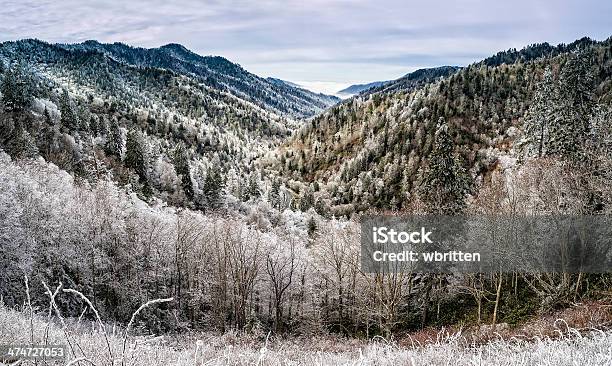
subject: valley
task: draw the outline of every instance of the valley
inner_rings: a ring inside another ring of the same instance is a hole
[[[467,326],[478,330],[501,323],[516,330],[550,314],[594,302],[609,310],[612,279],[607,273],[479,273],[444,275],[429,273],[364,273],[360,266],[360,220],[369,215],[609,215],[612,211],[612,38],[600,41],[583,38],[569,44],[536,44],[503,52],[462,67],[444,66],[422,69],[366,89],[345,100],[306,90],[286,80],[259,77],[224,57],[199,55],[178,44],[146,48],[92,41],[60,45],[32,39],[0,42],[0,323],[12,325],[10,336],[0,332],[2,340],[13,340],[29,323],[38,338],[45,327],[44,314],[53,340],[74,337],[102,364],[108,361],[92,350],[108,348],[116,357],[129,338],[129,353],[135,358],[140,345],[150,341],[156,345],[142,353],[150,361],[158,351],[186,364],[194,359],[213,364],[279,364],[285,356],[300,364],[390,364],[415,358],[426,364],[499,362],[499,355],[513,365],[545,361],[572,364],[568,351],[577,350],[598,365],[608,361],[609,318],[587,324],[600,330],[583,338],[568,329],[559,340],[490,343],[470,349],[459,337],[421,348],[398,348],[394,342],[400,334]],[[133,333],[114,334],[105,340],[95,326],[69,336],[61,319],[100,321],[134,325]],[[313,350],[303,354],[290,340],[316,338],[332,343],[359,344],[342,352]],[[190,338],[177,348],[149,335],[180,337],[209,331],[221,341],[210,346]],[[134,311],[152,299],[172,299],[143,310],[135,321]],[[269,337],[285,338],[279,342],[268,348]],[[236,355],[228,345],[234,341],[241,351]],[[171,362],[163,357],[145,364]],[[79,290],[84,299],[65,289]]]

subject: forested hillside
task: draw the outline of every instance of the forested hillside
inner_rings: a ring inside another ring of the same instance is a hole
[[[53,45],[34,40],[0,43],[3,101],[1,143],[12,156],[24,158],[39,155],[84,179],[93,180],[109,175],[122,184],[131,184],[134,190],[147,196],[155,195],[175,205],[217,206],[223,185],[228,181],[237,196],[243,197],[243,184],[253,172],[251,190],[256,192],[258,179],[252,165],[256,158],[285,139],[301,123],[280,111],[308,115],[328,105],[312,98],[312,93],[286,85],[272,84],[219,57],[200,57],[176,45],[150,50],[132,48],[121,44],[107,45],[91,42],[78,45]],[[213,198],[206,198],[202,190],[206,190]],[[254,89],[258,93],[246,95]]]
[[[459,163],[470,175],[469,181],[477,183],[504,157],[519,158],[518,141],[529,136],[525,130],[525,122],[535,118],[530,108],[538,110],[543,105],[534,105],[538,99],[549,101],[550,114],[536,123],[571,126],[576,118],[582,119],[583,128],[557,138],[565,140],[568,146],[581,145],[591,119],[609,108],[612,97],[612,41],[596,42],[583,38],[571,44],[554,47],[547,44],[530,46],[520,51],[513,50],[504,52],[415,88],[391,90],[387,85],[343,102],[313,120],[301,129],[285,144],[269,157],[267,164],[273,170],[279,170],[296,191],[318,191],[316,198],[338,208],[335,213],[344,214],[369,208],[386,209],[405,208],[415,202],[434,148],[436,131],[444,124],[452,141],[452,152],[458,154]],[[590,100],[581,115],[576,117],[572,109],[577,99]],[[467,192],[476,194],[475,187],[465,186]],[[583,94],[578,98],[571,89]]]
[[[273,80],[261,78],[245,70],[241,67],[220,56],[201,56],[178,44],[169,44],[158,48],[148,49],[131,47],[122,43],[104,44],[94,41],[89,41],[79,44],[60,45],[65,49],[74,50],[96,51],[109,56],[114,59],[135,66],[160,68],[173,71],[181,75],[192,76],[210,87],[228,92],[265,109],[296,118],[307,118],[319,113],[339,101],[338,97],[314,93],[302,88],[285,83],[272,82]]]
[[[364,90],[359,94],[366,95],[377,93],[391,93],[401,91],[409,92],[419,87],[443,77],[445,77],[452,74],[462,68],[453,66],[443,66],[427,69],[420,69],[410,73],[398,79],[382,83],[382,84]]]
[[[585,301],[604,302],[610,298],[611,280],[608,274],[532,273],[501,273],[442,275],[426,273],[365,273],[360,267],[360,213],[368,213],[533,215],[538,214],[610,214],[612,210],[612,39],[600,42],[584,39],[565,46],[540,45],[504,52],[461,69],[446,67],[416,71],[382,89],[355,96],[306,121],[290,116],[309,115],[324,107],[288,83],[256,77],[224,59],[196,56],[176,44],[149,50],[88,42],[78,45],[53,45],[33,40],[0,43],[0,299],[7,307],[18,307],[29,300],[37,309],[47,309],[51,300],[55,315],[128,322],[139,305],[151,299],[173,298],[139,315],[139,331],[171,332],[210,329],[226,332],[321,334],[327,332],[366,338],[441,326],[506,322],[513,326],[540,315]],[[79,298],[65,288],[79,290],[99,312]],[[609,319],[606,312],[596,322]]]

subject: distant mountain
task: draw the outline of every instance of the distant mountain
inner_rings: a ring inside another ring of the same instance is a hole
[[[132,47],[121,43],[105,44],[90,40],[79,44],[64,44],[59,46],[67,50],[78,50],[98,52],[106,55],[119,62],[134,66],[145,67],[153,67],[171,70],[182,75],[195,77],[200,81],[209,86],[219,90],[226,91],[242,99],[270,111],[295,118],[309,118],[321,112],[340,100],[336,97],[312,92],[286,82],[281,83],[260,77],[245,70],[239,65],[219,56],[200,56],[181,45],[172,43],[158,48],[151,49]]]
[[[337,92],[338,95],[346,97],[359,94],[367,95],[382,92],[394,92],[404,90],[404,91],[413,89],[419,86],[435,80],[438,78],[447,76],[462,68],[455,66],[442,66],[433,68],[421,69],[415,71],[407,74],[397,79],[388,81],[378,81],[366,84],[360,84],[352,85],[344,89]]]
[[[134,184],[135,189],[160,198],[172,204],[202,207],[208,199],[204,191],[206,173],[213,168],[233,182],[244,182],[253,170],[255,160],[286,139],[303,123],[294,117],[310,117],[338,99],[333,97],[325,98],[313,93],[287,85],[278,85],[250,73],[221,57],[200,57],[178,45],[169,45],[155,49],[134,48],[121,44],[106,45],[91,41],[77,45],[58,45],[35,40],[0,43],[0,102],[10,107],[0,107],[0,148],[15,157],[40,155],[60,168],[84,179],[96,179],[102,176],[110,176],[120,184]],[[138,171],[134,167],[133,155],[141,156]],[[134,182],[135,171],[140,174]]]
[[[367,95],[382,92],[386,93],[391,92],[404,91],[408,91],[425,84],[450,75],[461,69],[461,67],[455,66],[442,66],[433,68],[419,69],[395,80],[382,83],[380,85],[371,87],[364,90],[359,94]]]
[[[349,96],[361,93],[362,92],[371,88],[380,86],[389,82],[390,81],[376,81],[371,83],[363,84],[355,84],[348,87],[337,92],[338,95],[345,96]]]
[[[295,83],[290,82],[285,80],[280,79],[271,77],[268,77],[267,80],[275,84],[280,85],[288,85],[292,87],[303,89],[306,89],[301,86]]]

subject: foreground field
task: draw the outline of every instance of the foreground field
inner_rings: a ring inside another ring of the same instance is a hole
[[[124,330],[106,324],[106,335],[98,325],[65,320],[65,331],[59,323],[55,322],[48,326],[46,317],[34,315],[32,322],[28,312],[23,313],[0,306],[0,344],[29,344],[33,335],[35,344],[44,343],[46,338],[49,344],[70,344],[76,357],[72,356],[67,363],[74,364],[149,366],[160,365],[552,365],[556,366],[567,365],[612,365],[612,332],[593,331],[582,334],[569,328],[566,333],[559,331],[559,336],[553,339],[548,337],[534,337],[528,340],[514,339],[493,341],[481,346],[470,346],[461,335],[440,336],[438,342],[421,347],[403,347],[383,340],[367,342],[322,338],[276,340],[265,337],[239,337],[234,334],[219,336],[208,334],[184,336],[179,339],[171,337],[124,337]]]

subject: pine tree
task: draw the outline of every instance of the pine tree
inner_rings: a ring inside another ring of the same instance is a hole
[[[95,135],[95,126],[91,124],[92,115],[87,107],[82,104],[78,109],[78,115],[77,119],[78,123],[78,130],[87,134],[91,133],[91,134]]]
[[[524,125],[524,138],[520,143],[520,147],[527,157],[541,157],[547,154],[547,149],[549,138],[549,129],[554,119],[555,103],[558,103],[558,94],[554,84],[553,75],[550,67],[547,67],[544,72],[542,80],[537,85],[533,101],[529,109]]]
[[[213,167],[208,168],[207,172],[202,189],[204,198],[205,204],[208,209],[216,210],[222,206],[222,196],[223,190],[225,183],[223,178],[217,167]]]
[[[48,160],[50,158],[51,152],[55,144],[56,134],[55,127],[53,121],[49,112],[47,108],[45,107],[43,115],[43,122],[37,134],[37,138],[36,139],[38,143],[39,149],[44,158]]]
[[[300,199],[300,203],[299,207],[300,211],[306,212],[307,211],[314,205],[314,195],[312,189],[308,188],[307,188],[303,194]]]
[[[268,201],[273,208],[280,210],[280,182],[277,178],[272,180],[271,188],[268,194]]]
[[[76,130],[80,127],[78,116],[71,101],[67,90],[64,89],[59,99],[61,117],[60,121],[61,125],[63,131],[68,133],[72,132]]]
[[[33,99],[33,89],[30,76],[27,74],[23,66],[18,64],[7,70],[0,86],[0,91],[2,95],[1,99],[5,111],[10,112],[20,112],[25,110],[31,103]]]
[[[576,161],[580,161],[583,157],[585,142],[589,133],[590,128],[589,124],[594,106],[593,95],[593,78],[588,55],[582,51],[571,55],[567,62],[563,67],[559,77],[558,92],[559,97],[556,104],[554,114],[554,120],[550,128],[550,137],[547,152],[549,154]]]
[[[142,134],[134,130],[130,130],[127,136],[126,145],[126,152],[124,162],[127,167],[134,170],[138,176],[140,184],[148,185],[148,153],[146,143]]]
[[[319,198],[316,202],[314,207],[316,212],[321,216],[327,218],[329,218],[329,212],[330,210],[328,206],[322,198]]]
[[[249,176],[249,179],[248,184],[245,188],[243,200],[246,201],[253,199],[255,200],[261,196],[261,190],[259,185],[259,181],[257,176],[257,172],[253,171]]]
[[[182,187],[185,194],[189,200],[194,200],[194,190],[193,183],[191,175],[191,171],[189,158],[185,147],[180,143],[174,151],[174,165],[176,173],[180,178]]]
[[[307,231],[308,235],[310,238],[314,238],[315,235],[317,230],[317,225],[315,220],[314,217],[311,216],[307,222]]]
[[[106,150],[108,154],[113,155],[120,159],[122,158],[123,146],[123,137],[118,122],[116,118],[112,118],[110,122],[109,130],[110,129],[109,133],[107,137],[106,146]]]
[[[419,195],[427,207],[429,213],[436,214],[444,214],[448,215],[460,213],[465,208],[465,199],[469,191],[471,184],[469,175],[463,167],[458,157],[454,152],[453,141],[448,131],[448,127],[443,118],[440,118],[435,137],[434,147],[426,167],[421,173],[419,191]]]
[[[10,151],[11,155],[16,158],[25,159],[34,158],[39,155],[39,151],[36,142],[32,136],[26,130],[22,129],[20,134],[12,141]]]

